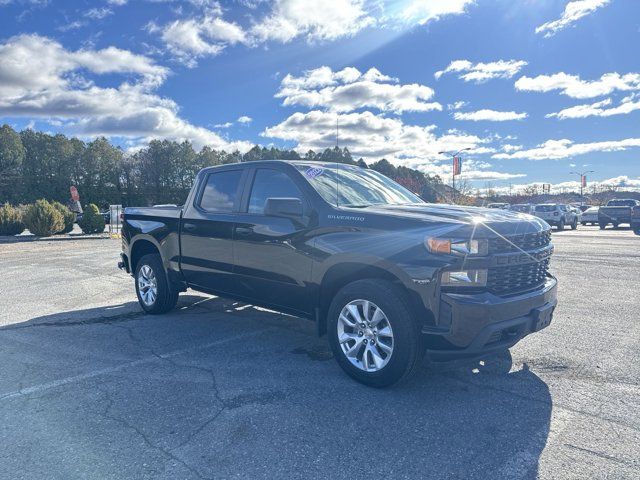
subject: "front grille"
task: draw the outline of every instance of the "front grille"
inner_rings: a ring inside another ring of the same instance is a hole
[[[549,258],[541,261],[520,265],[490,268],[488,272],[487,285],[488,290],[497,295],[506,295],[524,292],[540,287],[544,284],[549,266]]]
[[[551,240],[551,234],[550,230],[546,230],[546,231],[524,234],[511,235],[489,239],[489,253],[491,254],[533,250],[544,247],[550,244]]]

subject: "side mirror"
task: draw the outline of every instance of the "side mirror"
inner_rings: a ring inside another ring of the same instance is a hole
[[[292,219],[299,220],[303,217],[303,208],[301,200],[297,198],[268,198],[265,203],[264,214],[268,216],[288,218]]]

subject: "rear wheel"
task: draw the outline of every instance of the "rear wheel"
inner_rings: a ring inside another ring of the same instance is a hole
[[[150,314],[160,314],[168,312],[175,307],[178,299],[179,292],[172,288],[169,283],[159,254],[149,254],[142,257],[138,262],[136,266],[135,277],[135,285],[137,297],[140,304],[144,311]]]
[[[557,230],[560,231],[564,230],[565,226],[565,222],[564,219],[562,219],[558,222],[557,226]]]
[[[602,222],[600,222],[599,225],[600,230],[604,230],[606,228],[607,224]]]
[[[356,281],[342,288],[333,299],[328,314],[328,324],[329,340],[334,356],[341,367],[349,376],[364,384],[375,387],[385,387],[409,378],[417,369],[424,355],[424,346],[417,323],[413,316],[404,291],[398,287],[386,281],[372,279]]]
[[[586,226],[587,224],[587,222],[581,222],[582,227],[583,226]]]
[[[613,227],[614,229],[618,229],[619,227],[619,223],[613,223]]]
[[[572,230],[576,230],[578,225],[578,223],[577,219],[574,219],[571,225],[571,228]]]

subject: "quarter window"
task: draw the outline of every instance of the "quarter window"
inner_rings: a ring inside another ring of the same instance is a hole
[[[258,169],[254,179],[249,202],[248,213],[263,214],[266,201],[269,198],[297,198],[302,200],[302,195],[299,189],[290,177],[285,173],[277,170],[269,169]]]
[[[232,212],[238,195],[240,181],[242,174],[242,170],[232,170],[213,173],[209,175],[200,200],[200,207],[209,212],[222,213]]]

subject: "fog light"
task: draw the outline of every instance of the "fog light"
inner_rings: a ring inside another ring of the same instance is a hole
[[[459,271],[446,271],[442,273],[441,280],[442,287],[454,286],[469,287],[482,287],[486,286],[487,280],[487,270],[463,270]]]

